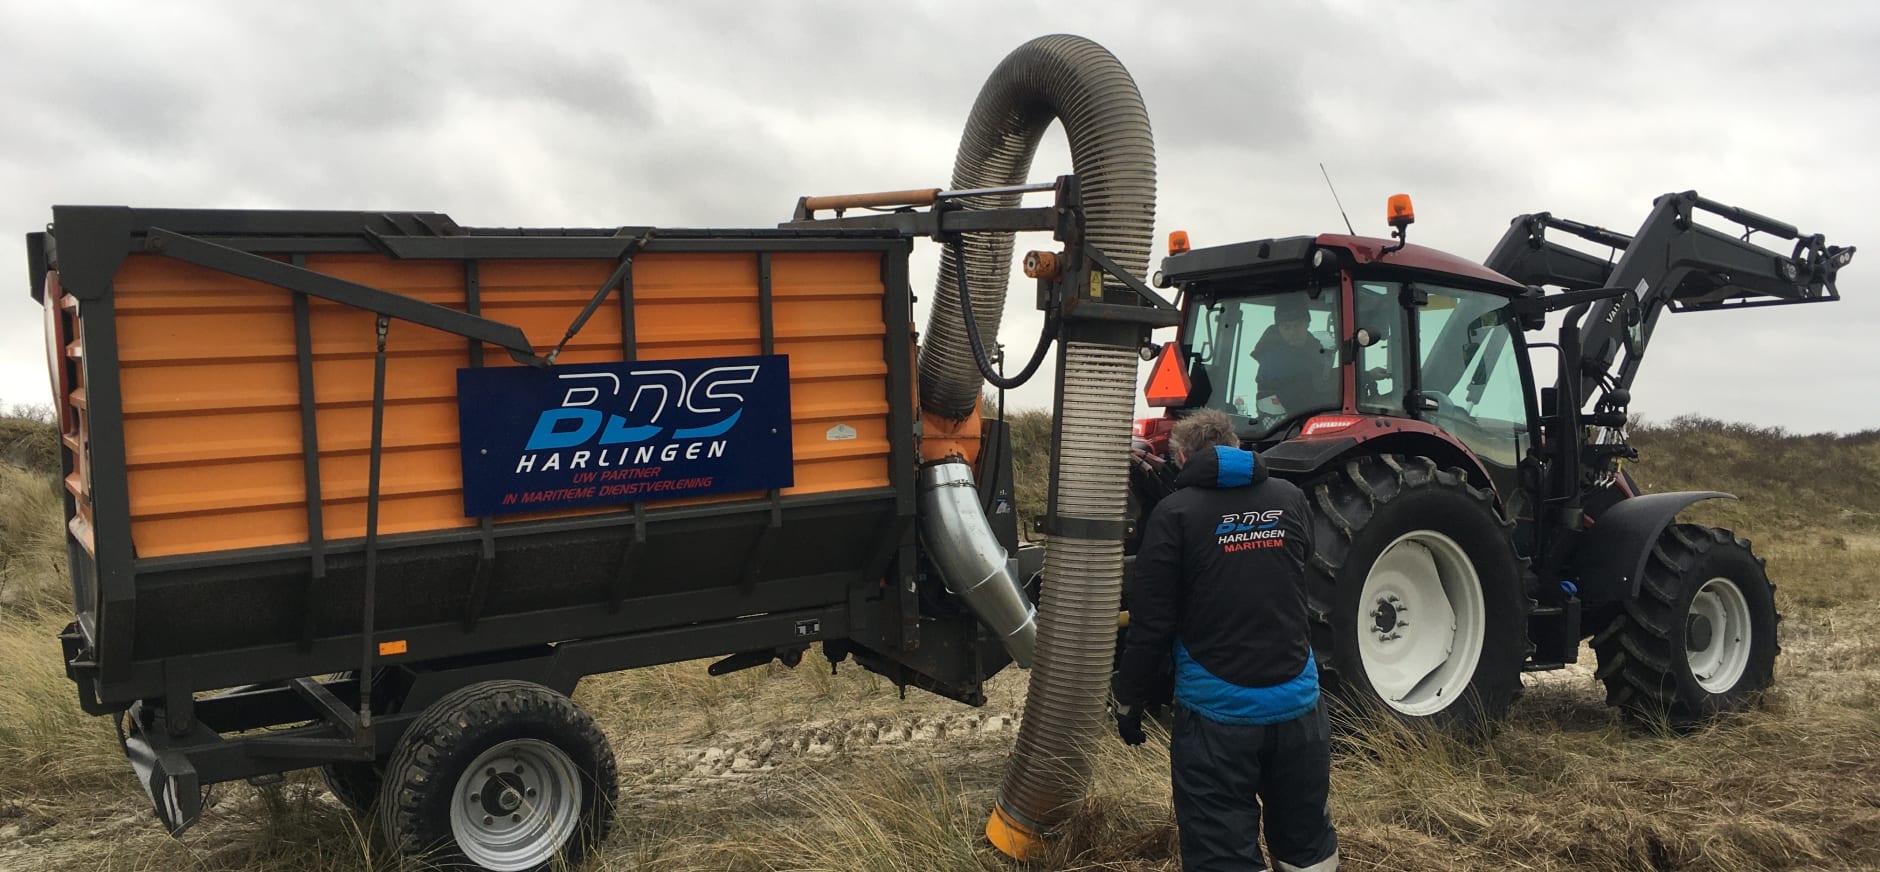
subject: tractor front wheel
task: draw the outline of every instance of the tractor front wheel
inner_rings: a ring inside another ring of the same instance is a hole
[[[1720,529],[1678,523],[1666,529],[1648,559],[1638,593],[1593,641],[1599,664],[1598,675],[1607,687],[1608,703],[1620,707],[1637,722],[1691,728],[1722,714],[1743,710],[1773,681],[1774,662],[1779,652],[1775,628],[1780,619],[1762,562],[1751,551],[1748,542]]]

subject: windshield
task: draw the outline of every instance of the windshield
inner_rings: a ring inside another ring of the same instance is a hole
[[[1198,296],[1182,332],[1194,388],[1191,395],[1201,406],[1223,410],[1234,418],[1244,438],[1259,438],[1306,413],[1340,407],[1339,376],[1335,339],[1338,321],[1336,288],[1273,291],[1252,296]]]

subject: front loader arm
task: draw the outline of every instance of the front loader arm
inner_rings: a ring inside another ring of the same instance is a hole
[[[1674,311],[1709,310],[1839,300],[1835,274],[1850,261],[1855,248],[1828,246],[1820,234],[1803,234],[1795,226],[1688,192],[1661,195],[1637,233],[1631,236],[1541,213],[1517,217],[1485,263],[1510,278],[1533,285],[1555,285],[1571,291],[1603,287],[1625,288],[1629,293],[1595,301],[1584,323],[1578,397],[1589,398],[1609,375],[1614,389],[1629,390],[1659,316],[1667,307]],[[1602,259],[1546,240],[1545,231],[1551,227],[1620,251],[1617,261]],[[1705,211],[1746,227],[1740,238],[1694,223],[1695,211]],[[1788,255],[1765,248],[1749,240],[1757,231],[1795,243]]]

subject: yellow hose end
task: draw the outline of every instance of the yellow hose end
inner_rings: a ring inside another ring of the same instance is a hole
[[[1046,847],[1046,842],[1036,831],[1018,822],[996,803],[984,833],[992,845],[1002,853],[1014,860],[1024,862],[1037,858]]]

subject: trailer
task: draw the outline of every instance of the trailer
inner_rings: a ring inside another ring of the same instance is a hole
[[[967,704],[982,704],[981,682],[1030,650],[1042,548],[1019,548],[1007,433],[997,419],[923,449],[918,438],[908,257],[914,236],[1043,229],[1068,242],[1065,268],[1039,285],[1085,287],[1106,258],[1085,259],[1076,178],[1001,192],[1052,196],[1051,206],[967,211],[942,206],[985,191],[925,192],[932,209],[858,227],[806,217],[853,198],[804,199],[797,221],[769,230],[463,228],[444,214],[56,208],[48,231],[29,235],[34,295],[42,302],[58,402],[75,619],[59,637],[84,710],[116,719],[126,753],[159,818],[175,834],[197,821],[208,785],[319,766],[341,801],[378,819],[392,845],[498,869],[526,869],[577,856],[606,833],[617,788],[607,741],[568,696],[583,675],[721,655],[713,674],[780,661],[794,667],[808,648]],[[1089,317],[1139,307],[1087,303]]]

